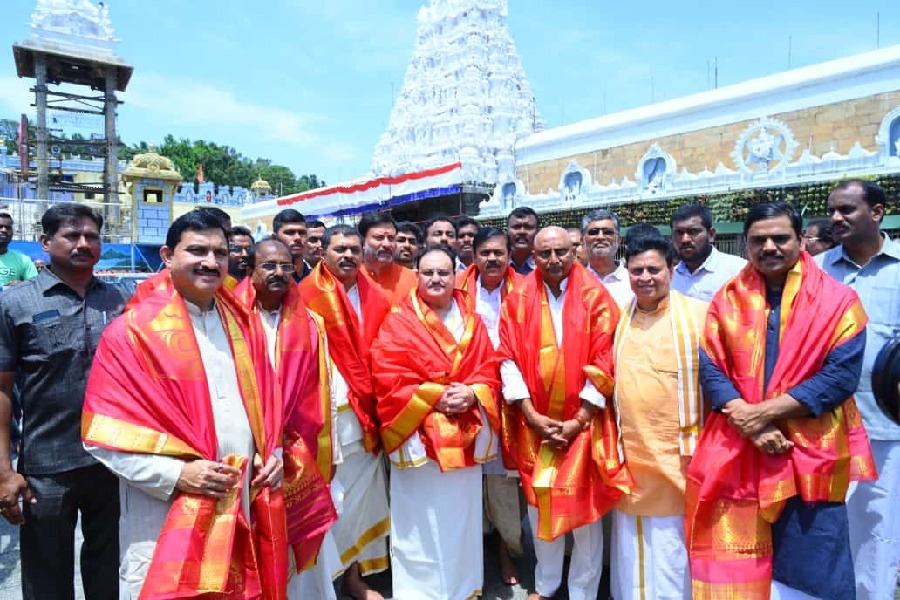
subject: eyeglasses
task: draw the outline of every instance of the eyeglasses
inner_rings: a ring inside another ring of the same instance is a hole
[[[808,242],[816,242],[821,240],[821,238],[814,236],[804,236],[805,241]]]
[[[591,228],[586,231],[586,234],[592,236],[597,236],[601,234],[607,237],[612,237],[616,235],[615,229],[609,228]]]
[[[291,263],[286,263],[266,262],[258,265],[262,270],[269,272],[274,272],[280,267],[282,272],[286,274],[293,274],[296,270],[295,266]]]
[[[450,278],[453,274],[453,272],[449,270],[435,270],[422,270],[418,273],[426,278],[430,278],[436,276],[443,279]]]

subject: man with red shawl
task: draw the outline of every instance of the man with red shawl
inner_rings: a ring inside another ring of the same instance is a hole
[[[362,576],[386,570],[388,566],[387,538],[390,523],[383,456],[381,452],[370,366],[369,349],[382,322],[391,308],[388,298],[377,284],[361,271],[363,251],[362,236],[356,229],[346,225],[337,225],[326,230],[323,236],[324,257],[298,287],[304,302],[322,320],[327,341],[327,367],[331,383],[331,393],[327,399],[333,416],[329,428],[333,441],[330,452],[335,468],[332,490],[341,515],[332,531],[345,575],[343,585],[347,594],[360,600],[379,600],[381,595],[366,584]]]
[[[535,570],[536,593],[530,599],[552,598],[561,586],[566,533],[573,533],[574,543],[568,581],[569,597],[573,600],[595,600],[602,573],[603,534],[600,519],[630,487],[630,479],[620,459],[615,419],[610,401],[613,393],[612,360],[613,335],[620,315],[615,302],[603,286],[575,261],[573,246],[566,230],[559,227],[546,227],[535,236],[534,259],[536,269],[509,294],[503,307],[500,329],[504,407],[503,431],[504,453],[515,461],[520,474],[533,533],[537,563]]]
[[[480,465],[496,453],[496,432],[500,424],[496,399],[497,365],[491,340],[480,317],[469,307],[464,293],[454,289],[455,270],[453,252],[442,246],[429,249],[419,260],[417,288],[387,317],[372,348],[373,376],[383,444],[394,468],[390,476],[393,597],[399,600],[464,600],[480,594],[483,585],[482,512],[482,471]]]
[[[106,329],[98,347],[87,387],[81,432],[86,449],[121,479],[121,548],[120,587],[123,598],[185,598],[207,594],[230,599],[284,599],[287,581],[287,544],[285,511],[281,488],[283,473],[281,456],[282,402],[265,353],[264,339],[253,331],[245,312],[221,286],[227,273],[228,249],[226,233],[218,219],[195,210],[174,221],[160,253],[167,268],[167,281],[158,282],[145,298]]]
[[[296,268],[289,248],[279,238],[271,238],[251,246],[247,255],[249,274],[236,288],[235,295],[267,342],[267,356],[277,377],[284,404],[284,489],[287,511],[288,539],[293,548],[294,570],[300,574],[291,580],[288,593],[290,598],[336,598],[332,580],[341,570],[337,549],[329,530],[337,518],[327,483],[332,477],[332,420],[323,325],[305,306],[293,277]]]
[[[845,498],[850,481],[872,479],[876,475],[867,437],[853,397],[862,367],[867,317],[855,292],[824,273],[803,249],[801,216],[795,207],[782,201],[753,206],[743,228],[751,263],[716,293],[710,306],[700,352],[700,381],[712,409],[687,472],[685,530],[695,600],[843,599],[856,597]]]

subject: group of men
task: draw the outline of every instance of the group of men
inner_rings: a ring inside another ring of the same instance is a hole
[[[10,288],[0,300],[0,515],[21,526],[23,591],[26,598],[72,597],[74,519],[82,515],[82,571],[88,598],[335,598],[334,580],[353,598],[379,600],[364,576],[391,568],[393,598],[462,600],[482,593],[484,524],[494,527],[502,580],[518,582],[514,557],[524,552],[522,522],[528,518],[536,558],[533,599],[551,599],[565,585],[572,600],[595,600],[603,571],[605,515],[611,530],[609,566],[612,598],[891,599],[896,588],[900,522],[891,500],[900,490],[900,427],[880,410],[870,385],[875,356],[900,330],[900,248],[880,230],[887,202],[878,185],[854,180],[838,184],[827,200],[834,247],[812,259],[800,213],[784,201],[753,206],[743,227],[748,261],[717,251],[711,213],[701,205],[685,205],[672,214],[670,236],[649,225],[633,226],[623,238],[616,214],[599,209],[584,216],[580,231],[543,227],[533,209],[518,207],[508,217],[506,231],[439,216],[420,226],[379,214],[365,215],[357,225],[325,227],[288,208],[275,217],[272,236],[257,242],[246,228],[230,228],[214,210],[200,209],[175,219],[161,253],[166,269],[143,283],[131,302],[91,275],[99,256],[102,219],[84,205],[58,204],[44,214],[41,242],[51,265],[31,282]],[[6,451],[11,390],[18,374],[26,422],[19,474],[11,471]],[[568,579],[562,582],[567,535],[572,539]]]

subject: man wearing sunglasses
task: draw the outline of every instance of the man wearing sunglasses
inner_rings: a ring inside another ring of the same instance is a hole
[[[619,233],[619,220],[615,214],[605,209],[598,209],[586,215],[582,221],[583,242],[588,261],[588,270],[607,290],[620,307],[629,302],[633,297],[628,272],[623,261],[616,259],[621,239]]]

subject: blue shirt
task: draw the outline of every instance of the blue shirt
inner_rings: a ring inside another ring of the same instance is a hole
[[[900,333],[900,244],[889,239],[887,235],[882,234],[884,238],[883,248],[864,266],[859,266],[850,259],[841,244],[815,257],[816,262],[828,274],[851,287],[856,291],[869,318],[865,351],[861,376],[855,397],[870,439],[886,441],[900,441],[900,426],[883,413],[876,403],[872,390],[871,372],[877,355],[887,341]]]
[[[675,267],[671,284],[671,288],[687,296],[701,300],[705,302],[710,302],[717,291],[746,265],[746,260],[740,257],[720,252],[714,246],[706,259],[692,274],[682,260]]]

